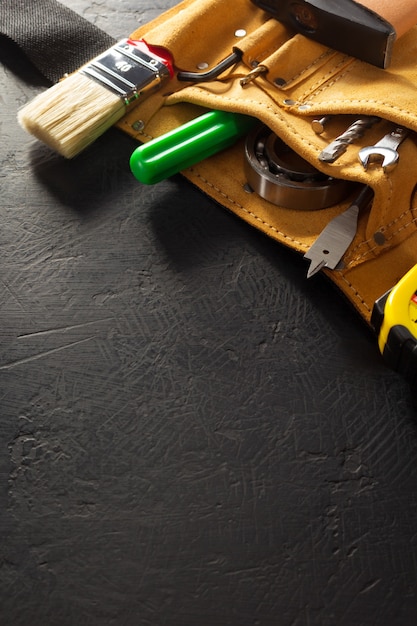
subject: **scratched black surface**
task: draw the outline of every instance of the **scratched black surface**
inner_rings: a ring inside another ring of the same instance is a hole
[[[0,446],[0,625],[229,626],[386,626],[410,626],[417,621],[416,558],[417,483],[417,420],[407,385],[381,363],[374,338],[345,301],[323,277],[306,281],[304,262],[225,212],[178,176],[151,189],[138,186],[126,165],[134,142],[113,130],[74,162],[66,162],[31,140],[16,126],[15,110],[44,86],[41,80],[3,40],[0,69],[1,105]],[[66,0],[67,4],[117,38],[128,34],[138,22],[148,20],[175,2]]]

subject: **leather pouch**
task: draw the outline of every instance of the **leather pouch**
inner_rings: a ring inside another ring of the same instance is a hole
[[[191,84],[171,81],[168,93],[157,93],[125,115],[117,126],[143,143],[209,110],[216,109],[251,115],[265,124],[298,154],[327,175],[368,185],[375,191],[372,207],[360,213],[356,236],[344,256],[340,269],[324,270],[369,324],[374,301],[395,284],[417,261],[417,145],[412,133],[401,146],[399,163],[389,174],[380,167],[363,168],[358,159],[358,150],[363,146],[373,145],[397,124],[417,132],[417,30],[413,29],[396,42],[391,67],[383,70],[325,47],[289,30],[247,0],[186,0],[131,34],[132,39],[142,37],[149,43],[166,47],[173,53],[177,69],[196,71],[204,64],[213,67],[237,48],[243,53],[241,62],[215,80],[207,83]],[[216,201],[250,224],[281,243],[303,254],[307,251],[329,221],[348,207],[354,196],[337,205],[319,210],[296,210],[275,206],[254,193],[248,193],[244,165],[244,140],[239,140],[235,145],[183,172],[184,176]],[[318,159],[320,152],[357,117],[376,114],[382,120],[370,129],[333,164],[321,163]],[[311,127],[312,119],[329,114],[334,115],[325,134],[318,136]],[[243,87],[240,80],[261,63],[268,71]]]

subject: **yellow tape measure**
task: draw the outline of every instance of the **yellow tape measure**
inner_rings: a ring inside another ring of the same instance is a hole
[[[384,358],[391,367],[405,376],[408,381],[414,384],[417,379],[417,265],[415,265],[394,287],[375,302],[371,322],[378,336],[378,343],[380,351]]]

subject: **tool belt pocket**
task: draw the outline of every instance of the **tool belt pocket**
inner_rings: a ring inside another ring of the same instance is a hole
[[[337,268],[326,272],[369,322],[373,301],[393,285],[417,260],[417,201],[415,189],[417,182],[417,145],[412,132],[417,131],[417,69],[414,62],[417,43],[417,30],[412,30],[396,43],[391,68],[383,70],[328,48],[290,31],[247,0],[235,0],[232,8],[228,0],[187,0],[131,34],[132,38],[143,37],[154,45],[165,46],[173,54],[177,67],[197,72],[216,65],[235,49],[240,53],[240,61],[213,81],[189,84],[172,80],[168,91],[156,94],[128,113],[118,125],[123,130],[143,142],[160,135],[209,110],[220,110],[252,116],[271,131],[292,151],[331,181],[348,183],[345,194],[331,205],[317,210],[317,206],[279,206],[248,187],[247,151],[244,138],[234,146],[186,170],[184,175],[212,198],[258,229],[298,252],[306,253],[329,222],[351,204],[359,185],[370,187],[374,193],[371,207],[360,213],[356,234]],[[400,157],[394,168],[383,168],[380,163],[365,168],[359,157],[360,150],[378,143],[381,138],[399,126],[412,131],[398,149]],[[365,116],[378,118],[357,140],[351,143],[334,163],[320,159],[327,146],[357,120]],[[320,133],[315,132],[313,121],[325,117],[328,122]]]

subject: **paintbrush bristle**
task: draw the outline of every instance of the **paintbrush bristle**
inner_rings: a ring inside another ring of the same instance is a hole
[[[64,79],[36,97],[18,112],[18,121],[23,128],[57,152],[67,158],[71,158],[75,156],[93,142],[124,115],[126,108],[123,99],[87,76],[77,72]]]

